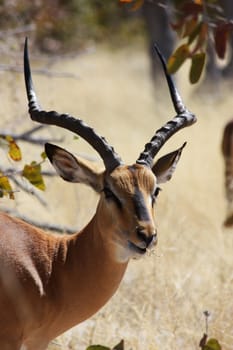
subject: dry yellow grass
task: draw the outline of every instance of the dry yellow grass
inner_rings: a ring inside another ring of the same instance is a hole
[[[131,262],[122,284],[117,293],[105,307],[94,317],[65,334],[52,343],[49,349],[73,349],[84,350],[90,344],[98,343],[113,346],[124,337],[127,350],[166,350],[197,349],[199,341],[205,329],[203,311],[207,309],[212,313],[209,325],[209,335],[218,338],[224,349],[229,350],[233,349],[233,230],[223,230],[222,225],[225,214],[225,207],[223,183],[223,164],[220,151],[220,145],[223,125],[233,114],[233,102],[230,85],[222,85],[206,94],[198,88],[192,91],[187,82],[187,72],[182,72],[177,81],[185,103],[198,117],[198,124],[179,133],[165,146],[161,154],[180,146],[184,141],[188,143],[173,179],[169,184],[164,185],[157,204],[157,217],[159,236],[159,243],[155,253],[142,260]],[[159,83],[155,90],[149,78],[148,60],[142,48],[113,52],[99,47],[94,53],[56,64],[52,69],[74,72],[80,74],[80,80],[49,78],[34,75],[36,89],[44,107],[69,112],[84,119],[106,137],[127,162],[133,162],[154,131],[174,114],[168,93]],[[41,209],[34,199],[20,193],[16,195],[16,201],[12,203],[6,199],[1,200],[2,205],[18,206],[22,212],[42,220],[70,225],[82,226],[93,214],[97,198],[89,189],[64,183],[59,179],[47,180],[48,191],[43,195],[50,203],[46,210]],[[13,126],[16,132],[32,125],[26,116],[26,102],[22,75],[2,74],[0,87],[2,127]],[[74,152],[94,153],[82,140],[76,141],[67,132],[53,128],[50,132],[53,136],[66,135],[65,146]],[[21,146],[27,150],[25,157],[29,159],[41,151],[34,148],[29,152],[26,145]]]

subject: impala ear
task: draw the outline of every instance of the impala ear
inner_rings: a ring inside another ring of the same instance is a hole
[[[170,180],[175,170],[183,149],[185,147],[186,143],[184,143],[180,148],[158,159],[154,165],[153,164],[152,170],[155,175],[157,179],[157,183],[160,184],[160,183],[164,183]]]
[[[102,172],[98,171],[94,165],[90,162],[80,157],[77,158],[69,152],[64,149],[52,144],[46,143],[45,146],[45,151],[51,163],[54,167],[56,171],[65,181],[77,183],[82,183],[87,185],[93,188],[96,192],[100,192],[103,186],[102,185],[103,179]]]

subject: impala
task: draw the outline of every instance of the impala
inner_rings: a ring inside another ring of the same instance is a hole
[[[232,227],[233,225],[233,120],[230,120],[225,126],[223,134],[222,143],[222,151],[224,159],[225,173],[225,192],[227,203],[227,213],[226,218],[224,222],[224,226],[227,227]]]
[[[68,329],[90,317],[106,303],[118,288],[130,259],[144,256],[157,242],[157,234],[154,219],[154,207],[159,191],[158,185],[170,179],[182,152],[184,145],[175,151],[164,156],[153,164],[153,159],[165,142],[177,131],[195,122],[195,116],[186,109],[172,80],[167,72],[164,60],[157,48],[155,48],[162,63],[173,103],[177,115],[156,132],[133,165],[125,165],[119,156],[103,137],[99,136],[96,132],[82,121],[67,114],[60,114],[54,111],[44,112],[38,103],[32,83],[26,39],[24,54],[25,79],[31,119],[41,123],[56,125],[76,133],[88,142],[98,153],[104,162],[105,170],[100,172],[89,162],[79,157],[77,158],[63,148],[50,144],[45,145],[46,154],[59,175],[66,181],[86,184],[101,195],[95,215],[84,229],[73,235],[52,235],[27,223],[2,213],[0,217],[0,350],[45,350],[50,341]]]

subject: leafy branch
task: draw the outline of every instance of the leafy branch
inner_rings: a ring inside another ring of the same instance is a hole
[[[23,169],[19,170],[9,169],[0,169],[0,197],[7,196],[11,199],[14,199],[14,191],[11,184],[12,181],[18,185],[25,190],[25,187],[17,181],[16,176],[22,177],[28,180],[30,184],[39,189],[43,191],[45,190],[45,185],[42,174],[41,169],[42,163],[46,160],[46,156],[43,152],[41,155],[42,160],[39,162],[33,161],[29,164],[24,165]],[[8,155],[13,162],[18,162],[22,160],[22,153],[20,148],[12,136],[6,135],[0,135],[0,147],[8,150]]]
[[[54,176],[56,172],[50,172],[42,171],[41,167],[44,162],[46,158],[45,153],[41,153],[41,162],[32,161],[30,164],[25,164],[21,170],[18,170],[14,167],[4,169],[1,165],[0,168],[0,198],[7,195],[10,199],[14,199],[14,191],[12,185],[12,181],[14,184],[25,192],[35,195],[40,202],[43,206],[45,203],[33,187],[43,191],[45,190],[45,186],[43,178],[45,176]],[[0,136],[0,148],[6,150],[10,159],[14,162],[19,162],[23,159],[21,149],[16,141],[21,141],[36,145],[42,145],[46,142],[48,142],[48,139],[32,136],[46,126],[40,125],[19,134],[13,134],[15,133],[1,131]],[[24,182],[19,179],[22,178],[29,180],[27,181],[34,187],[25,186]],[[60,142],[64,140],[61,138],[54,138],[49,140],[51,142]]]
[[[213,338],[208,339],[208,323],[210,315],[210,312],[206,310],[206,311],[203,312],[205,319],[205,332],[201,340],[200,341],[199,346],[201,349],[202,350],[221,350],[222,348],[220,344],[217,339]]]
[[[11,132],[7,131],[1,131],[0,133],[0,137],[4,139],[5,137],[6,139],[10,137],[13,138],[14,141],[21,141],[26,142],[37,145],[42,145],[46,142],[48,142],[48,140],[43,138],[35,137],[31,136],[34,134],[44,128],[45,128],[45,125],[41,125],[34,127],[24,132],[19,134],[15,134]],[[61,142],[64,140],[61,138],[50,138],[49,142]]]
[[[72,234],[78,231],[79,229],[78,227],[72,228],[74,227],[60,225],[56,224],[52,224],[48,222],[44,222],[38,221],[29,217],[25,215],[20,214],[17,210],[6,208],[2,208],[2,209],[4,212],[19,218],[34,226],[38,227],[42,229],[47,230],[58,233],[61,233]]]
[[[175,19],[171,26],[176,33],[179,39],[179,45],[171,55],[168,61],[168,70],[170,74],[174,74],[188,59],[191,63],[189,74],[189,79],[192,84],[198,83],[204,68],[209,45],[212,45],[219,59],[224,59],[226,55],[227,46],[230,36],[233,32],[233,21],[227,19],[219,0],[173,0],[173,7],[171,7]],[[129,4],[132,6],[132,10],[136,10],[143,5],[145,0],[117,0],[122,4]],[[170,5],[160,5],[163,6],[172,6]]]
[[[198,82],[204,67],[209,43],[212,42],[217,56],[221,59],[225,58],[227,43],[230,35],[233,31],[233,22],[225,18],[222,7],[219,5],[218,0],[187,0],[185,1],[175,1],[176,9],[176,23],[172,24],[172,28],[177,33],[180,40],[183,41],[171,56],[168,61],[168,69],[171,74],[175,73],[187,59],[191,60],[191,66],[189,74],[189,79],[192,84]]]
[[[47,156],[44,152],[40,155],[40,161],[38,162],[34,160],[29,164],[24,164],[19,170],[15,165],[23,160],[23,157],[21,149],[16,141],[17,140],[28,142],[36,145],[40,145],[46,142],[57,141],[61,143],[62,139],[51,139],[38,138],[31,135],[38,131],[45,126],[36,126],[34,128],[20,134],[11,134],[11,137],[8,133],[0,132],[0,148],[7,152],[10,161],[14,164],[8,168],[0,164],[0,198],[7,197],[11,199],[15,199],[15,192],[21,190],[26,193],[35,197],[42,206],[46,207],[47,203],[44,198],[40,195],[40,191],[45,191],[44,177],[50,177],[57,176],[56,171],[49,171],[42,169]],[[79,228],[54,224],[46,222],[37,221],[21,214],[16,210],[2,207],[3,211],[19,218],[37,227],[54,232],[71,234],[77,232]],[[84,157],[88,158],[85,154]]]
[[[199,348],[200,346],[201,350],[222,350],[222,348],[220,344],[217,339],[213,338],[208,338],[208,325],[209,321],[210,313],[209,311],[205,311],[203,312],[205,319],[205,332],[199,343]],[[111,348],[101,345],[93,345],[89,346],[86,350],[125,350],[124,340],[121,340],[120,343],[115,346],[116,347]]]

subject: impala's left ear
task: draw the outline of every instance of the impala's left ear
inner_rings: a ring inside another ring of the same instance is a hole
[[[186,141],[180,148],[158,159],[155,163],[152,168],[152,170],[155,175],[157,179],[157,183],[160,184],[160,183],[164,183],[170,180],[176,168],[176,166],[180,158],[182,151],[186,144]]]
[[[103,185],[103,171],[101,171],[92,163],[80,157],[75,157],[74,155],[62,148],[52,144],[46,143],[45,146],[45,152],[56,171],[65,181],[76,183],[82,183],[87,185],[93,188],[97,193],[101,192]]]

